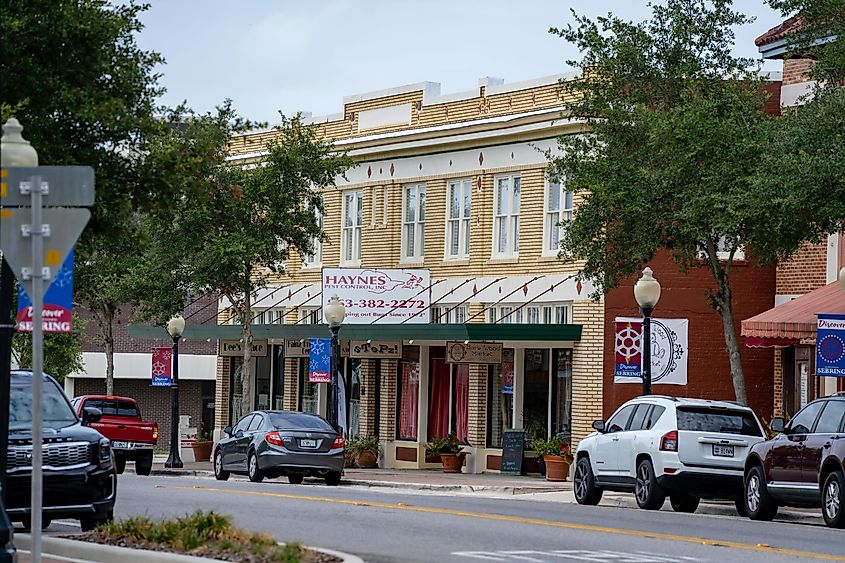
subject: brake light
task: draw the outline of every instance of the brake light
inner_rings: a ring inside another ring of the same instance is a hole
[[[334,442],[332,446],[333,449],[342,448],[346,447],[345,446],[345,441],[342,435],[337,435]]]
[[[662,451],[671,451],[678,452],[678,434],[676,430],[674,430],[669,432],[662,436],[660,443],[659,449]]]
[[[266,434],[265,439],[269,444],[280,446],[284,446],[284,440],[279,434],[279,433],[274,431]]]
[[[159,430],[156,424],[153,426],[152,437],[154,442],[157,441],[159,434]]]

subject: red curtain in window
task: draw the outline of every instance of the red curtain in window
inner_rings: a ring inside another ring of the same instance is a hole
[[[399,439],[417,439],[418,410],[419,382],[419,364],[414,362],[403,362],[402,369],[401,387]]]
[[[437,358],[431,357],[431,394],[429,400],[429,439],[444,437],[449,434],[449,401],[450,387],[449,383],[450,373],[449,367],[444,358]]]
[[[454,400],[455,408],[455,425],[457,438],[462,442],[466,442],[468,434],[468,408],[469,386],[469,364],[458,364],[456,368],[455,383],[455,396]]]

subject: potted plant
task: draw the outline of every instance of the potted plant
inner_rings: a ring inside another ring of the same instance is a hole
[[[455,435],[451,434],[446,437],[436,438],[426,445],[426,457],[430,457],[439,456],[443,467],[443,471],[449,473],[460,473],[466,456],[467,455],[459,441]]]
[[[210,459],[213,443],[210,432],[204,430],[199,433],[196,441],[192,445],[195,461],[209,461]]]
[[[351,455],[357,467],[364,468],[374,468],[378,466],[378,458],[381,453],[381,447],[377,437],[373,436],[363,436],[352,440],[347,445],[347,450]]]
[[[566,481],[568,477],[570,464],[573,462],[573,456],[569,442],[562,438],[557,437],[553,437],[548,439],[538,438],[531,441],[531,449],[543,458],[546,470],[546,479],[549,481]]]

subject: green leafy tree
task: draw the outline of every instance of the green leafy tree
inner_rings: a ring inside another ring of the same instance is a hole
[[[650,20],[635,24],[610,15],[592,20],[575,14],[575,25],[550,30],[578,47],[583,59],[583,77],[561,84],[570,117],[584,122],[587,133],[559,138],[560,155],[551,157],[550,175],[562,179],[583,199],[561,241],[561,257],[581,264],[581,274],[606,292],[637,272],[660,250],[665,248],[682,269],[703,268],[711,273],[714,285],[707,292],[708,301],[721,318],[736,400],[746,404],[747,395],[732,307],[731,271],[739,251],[760,263],[769,263],[793,253],[804,240],[818,240],[843,219],[845,205],[826,204],[828,193],[816,183],[796,186],[796,193],[784,194],[780,182],[770,181],[777,170],[760,168],[760,162],[777,132],[778,122],[764,113],[766,95],[756,67],[750,61],[732,56],[733,28],[752,20],[733,10],[729,0],[671,0],[653,7]]]

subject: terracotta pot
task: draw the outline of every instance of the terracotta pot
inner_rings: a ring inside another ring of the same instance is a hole
[[[466,454],[462,452],[458,454],[441,453],[440,456],[443,467],[443,471],[449,473],[460,473],[465,459]]]
[[[369,469],[377,467],[377,456],[370,451],[364,450],[357,455],[356,459],[357,467],[362,468]]]
[[[344,468],[351,468],[355,467],[355,457],[352,453],[348,451],[344,451]]]
[[[192,447],[195,461],[209,461],[210,459],[213,443],[212,441],[197,441],[192,444]]]
[[[568,478],[570,464],[561,456],[545,455],[544,460],[546,468],[546,480],[551,481],[566,481]]]

